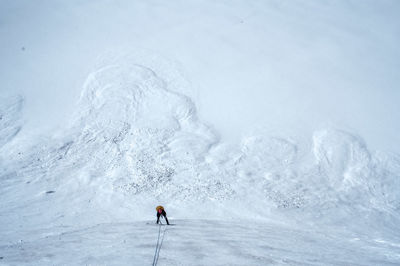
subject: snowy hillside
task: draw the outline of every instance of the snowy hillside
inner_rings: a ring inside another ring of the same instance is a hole
[[[392,42],[397,40],[399,20],[392,17],[400,8],[396,2],[375,3],[298,1],[234,2],[195,1],[190,3],[125,1],[91,3],[44,2],[40,6],[28,2],[0,2],[2,16],[0,30],[11,43],[1,45],[5,60],[0,65],[3,87],[0,102],[0,264],[9,265],[151,265],[159,231],[164,233],[159,265],[395,265],[400,263],[400,212],[400,157],[397,132],[400,115],[398,85],[396,58],[400,55]],[[371,53],[378,44],[386,46],[371,54],[370,62],[388,70],[376,72],[382,79],[366,75],[370,70],[353,47],[364,41],[370,44],[362,48]],[[155,206],[163,204],[174,226],[162,228],[154,225]],[[25,14],[37,29],[29,31],[27,22],[16,20]],[[339,23],[334,17],[340,13],[342,19],[360,18],[361,22],[351,20]],[[43,39],[34,34],[43,31],[49,34]],[[99,13],[87,15],[88,24],[82,16],[91,10]],[[346,58],[348,53],[353,55],[359,65]],[[99,22],[109,14],[111,23]],[[64,51],[59,53],[52,47],[52,43]],[[378,28],[384,38],[378,41]]]

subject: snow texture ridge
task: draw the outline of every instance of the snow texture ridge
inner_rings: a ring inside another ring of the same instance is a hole
[[[244,138],[240,147],[229,147],[220,142],[216,132],[198,119],[194,102],[165,78],[161,77],[151,68],[125,60],[100,67],[90,74],[86,81],[70,128],[66,129],[61,136],[37,145],[25,153],[21,165],[6,168],[26,182],[35,182],[49,188],[48,191],[64,191],[63,196],[58,192],[52,196],[61,200],[72,196],[89,208],[95,203],[106,209],[118,205],[124,210],[137,209],[135,217],[140,217],[143,209],[154,201],[165,202],[187,214],[193,205],[210,205],[217,215],[224,213],[224,206],[234,205],[238,207],[237,215],[258,215],[267,209],[271,211],[290,210],[302,216],[318,217],[322,220],[356,219],[361,214],[375,217],[383,214],[397,217],[396,211],[399,207],[399,160],[395,156],[372,154],[360,137],[340,130],[330,129],[315,131],[309,151],[301,151],[295,140],[280,137],[257,134]],[[10,111],[2,120],[2,133],[9,141],[18,131],[19,127],[9,122],[16,120],[22,101],[18,98],[7,107]],[[205,213],[195,215],[208,215],[209,209]]]

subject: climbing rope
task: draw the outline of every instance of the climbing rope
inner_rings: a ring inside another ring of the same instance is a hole
[[[161,227],[161,223],[159,226],[158,236],[156,248],[153,259],[153,261],[152,265],[155,266],[158,250],[159,241],[160,237]]]
[[[158,262],[159,255],[164,238],[167,227],[165,226],[163,231],[162,232],[161,242],[160,243],[161,228],[162,224],[160,220],[160,224],[159,227],[157,243],[155,253],[153,259],[153,266],[156,266]]]

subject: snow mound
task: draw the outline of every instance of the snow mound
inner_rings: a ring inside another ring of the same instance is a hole
[[[380,153],[371,153],[362,139],[354,134],[334,129],[325,129],[314,132],[309,150],[301,150],[295,140],[283,137],[254,134],[243,139],[241,146],[231,147],[221,143],[215,130],[198,119],[194,102],[169,78],[146,66],[125,61],[114,62],[92,72],[87,79],[70,126],[55,138],[38,144],[25,152],[18,165],[6,172],[46,190],[39,193],[40,197],[49,197],[47,191],[52,191],[51,196],[61,208],[69,209],[71,205],[80,204],[80,214],[100,208],[108,213],[114,211],[123,215],[134,210],[133,217],[142,217],[148,208],[158,203],[168,203],[169,209],[184,216],[194,216],[225,215],[226,206],[235,206],[235,215],[262,217],[266,211],[277,213],[294,213],[296,218],[309,217],[327,221],[343,220],[369,216],[398,217],[397,211],[400,207],[399,190],[400,161],[398,157]],[[2,119],[1,130],[3,145],[18,132],[19,127],[9,121],[16,121],[22,101],[16,100],[8,107],[7,120]],[[193,206],[203,206],[200,211],[192,212]]]
[[[150,69],[140,65],[113,65],[101,69],[91,74],[86,83],[81,97],[74,127],[79,132],[71,148],[77,150],[71,153],[79,161],[91,154],[90,159],[91,171],[95,170],[97,174],[103,175],[117,189],[133,194],[148,192],[157,195],[173,186],[177,187],[182,183],[187,183],[187,178],[193,177],[194,172],[192,168],[204,160],[204,156],[217,140],[211,129],[198,121],[194,104],[189,98],[170,89],[167,84]],[[181,192],[189,188],[180,187]]]
[[[328,182],[331,187],[341,190],[345,190],[355,186],[365,184],[367,180],[365,179],[368,175],[370,170],[369,168],[371,159],[371,156],[365,145],[361,139],[347,133],[339,131],[330,131],[324,130],[315,133],[313,137],[313,152],[319,168],[326,176]]]

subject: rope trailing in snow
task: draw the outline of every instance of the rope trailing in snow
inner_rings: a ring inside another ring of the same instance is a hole
[[[156,248],[155,253],[153,258],[153,262],[152,265],[155,266],[158,250],[159,241],[160,237],[161,227],[161,223],[159,226],[158,236]]]
[[[153,259],[153,266],[156,266],[158,262],[160,250],[161,250],[161,246],[162,246],[165,234],[165,232],[167,228],[166,225],[162,233],[161,241],[160,243],[161,228],[162,224],[160,220],[160,224],[159,227],[157,243],[155,253]]]

